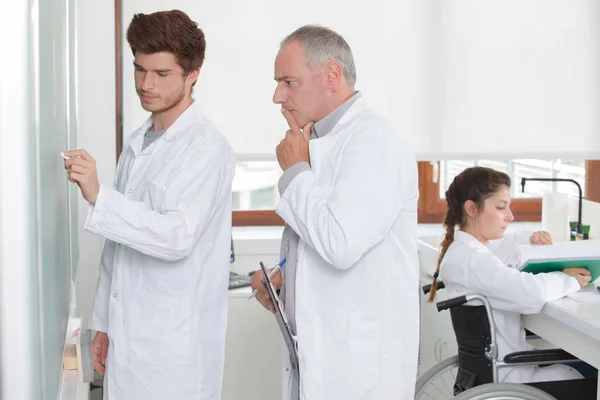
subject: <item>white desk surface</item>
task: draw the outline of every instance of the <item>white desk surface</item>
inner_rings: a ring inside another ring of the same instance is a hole
[[[539,314],[522,316],[522,322],[524,327],[550,342],[600,370],[600,303],[584,303],[568,298],[563,298],[547,304]],[[600,400],[600,386],[599,384],[597,399]],[[592,285],[588,290],[597,290]]]
[[[542,311],[542,313],[563,323],[598,341],[600,346],[600,303],[584,303],[568,298],[562,298],[546,305]],[[596,290],[594,287],[592,290]]]
[[[546,304],[539,314],[529,315],[523,315],[522,320],[524,327],[591,364],[600,369],[600,303],[585,303],[566,297]],[[595,286],[591,285],[585,291],[596,291]]]

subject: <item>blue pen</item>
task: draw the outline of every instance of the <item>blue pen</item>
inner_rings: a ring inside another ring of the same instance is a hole
[[[269,279],[271,279],[278,270],[285,264],[286,260],[286,257],[279,262],[279,264],[274,267],[269,274]],[[249,300],[255,297],[258,292],[259,291],[255,289],[252,294],[249,298],[248,300]]]

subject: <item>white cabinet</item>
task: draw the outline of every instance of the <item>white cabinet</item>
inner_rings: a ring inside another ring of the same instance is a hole
[[[427,297],[421,291],[420,310],[420,336],[419,359],[419,376],[420,376],[436,363],[435,356],[435,352],[438,340],[435,333],[435,319],[437,316],[437,310],[435,304],[426,302]],[[428,283],[423,279],[421,279],[420,284],[421,287]]]
[[[256,300],[247,300],[251,293],[250,288],[241,288],[229,291],[228,319],[223,386],[221,396],[222,400],[256,400],[281,398],[282,388],[282,350],[283,342],[280,331],[274,316],[263,308]]]
[[[457,346],[449,311],[437,312],[436,303],[427,303],[428,295],[424,295],[421,289],[420,296],[421,296],[420,307],[421,316],[419,371],[419,377],[432,367],[446,358],[457,354]],[[432,246],[437,238],[428,238],[428,240],[419,240],[420,287],[422,287],[432,282],[434,272],[436,267],[438,252],[436,248]],[[447,296],[444,290],[437,291],[436,302],[446,300]]]
[[[457,348],[455,336],[452,326],[449,310],[438,312],[435,303],[427,303],[428,297],[422,294],[420,303],[421,307],[421,317],[419,371],[419,376],[421,375],[436,364],[449,357],[457,354]],[[442,289],[436,296],[436,301],[442,301],[448,298]],[[426,284],[422,279],[422,284]]]
[[[221,400],[256,400],[281,398],[282,388],[282,358],[283,340],[274,315],[265,310],[255,299],[248,300],[251,294],[250,287],[229,290],[228,313],[224,371]],[[231,271],[242,274],[260,269],[260,260],[270,267],[279,261],[280,238],[283,227],[253,227],[249,228],[235,227],[233,231],[235,261],[231,266]]]

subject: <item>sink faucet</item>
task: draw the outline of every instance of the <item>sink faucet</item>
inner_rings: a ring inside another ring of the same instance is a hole
[[[578,206],[578,219],[576,227],[576,231],[571,231],[571,235],[585,239],[587,239],[582,232],[582,198],[583,200],[582,190],[580,184],[576,180],[563,178],[527,178],[523,177],[521,181],[522,191],[523,193],[525,189],[525,185],[527,181],[548,181],[555,182],[560,181],[567,182],[571,182],[577,185],[579,193]]]

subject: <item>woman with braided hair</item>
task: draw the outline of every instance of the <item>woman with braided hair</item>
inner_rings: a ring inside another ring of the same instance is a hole
[[[440,254],[432,288],[436,287],[438,277],[444,282],[449,298],[472,294],[484,295],[489,301],[494,319],[500,360],[508,353],[531,350],[531,346],[526,343],[525,332],[521,324],[521,314],[537,314],[544,304],[580,290],[590,282],[589,272],[581,268],[570,268],[563,271],[533,275],[519,270],[520,258],[519,244],[552,244],[548,232],[519,232],[505,236],[505,230],[513,218],[510,208],[510,176],[490,168],[474,167],[467,169],[455,177],[446,194],[448,209],[444,222],[446,233],[441,245]],[[499,368],[499,381],[521,383],[576,379],[584,378],[579,372],[566,365],[555,365],[542,368],[534,365]],[[432,289],[429,301],[434,301],[436,291]],[[467,303],[467,307],[481,304]]]

